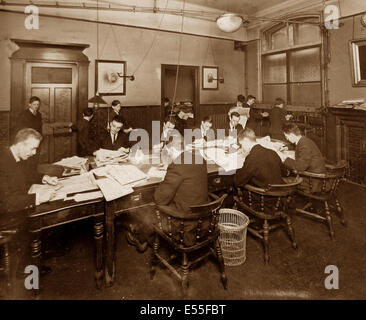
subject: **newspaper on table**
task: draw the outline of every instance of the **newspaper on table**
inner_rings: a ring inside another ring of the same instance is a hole
[[[98,168],[105,165],[116,164],[123,162],[127,162],[128,158],[128,152],[121,150],[114,150],[100,149],[95,152],[95,162]]]
[[[52,201],[59,200],[64,199],[62,200],[67,200],[68,195],[81,193],[86,191],[97,190],[98,188],[97,184],[96,184],[94,179],[90,173],[86,173],[74,176],[66,178],[60,179],[58,181],[58,185],[54,186],[46,184],[33,184],[29,190],[27,194],[42,193],[52,191],[56,194],[51,200]]]
[[[85,168],[86,164],[88,160],[87,158],[77,157],[79,156],[75,156],[71,157],[63,158],[63,159],[53,164],[58,165],[70,168],[76,169],[80,169]]]
[[[205,150],[200,150],[201,155],[208,161],[212,161],[222,168],[223,169],[228,172],[231,171],[236,170],[242,167],[245,159],[244,155],[239,151],[228,153],[226,153],[224,149],[220,148],[209,148]]]

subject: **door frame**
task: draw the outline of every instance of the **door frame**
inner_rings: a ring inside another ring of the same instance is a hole
[[[179,64],[179,68],[189,69],[194,71],[194,86],[195,90],[194,95],[194,123],[197,127],[200,123],[200,70],[200,66],[184,65],[180,65]],[[161,64],[161,97],[160,118],[162,123],[164,119],[164,111],[163,100],[165,96],[164,86],[165,80],[165,76],[166,70],[173,67],[177,67],[178,65],[170,64]]]

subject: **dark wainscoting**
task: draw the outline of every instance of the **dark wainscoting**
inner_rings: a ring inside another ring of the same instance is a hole
[[[10,115],[9,111],[0,111],[0,147],[6,146],[9,145],[9,126],[10,120],[9,122],[10,116]]]

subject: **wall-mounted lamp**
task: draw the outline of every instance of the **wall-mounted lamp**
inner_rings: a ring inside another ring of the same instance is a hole
[[[135,79],[134,75],[129,75],[131,76],[127,75],[123,75],[122,73],[118,73],[117,71],[117,75],[121,78],[129,79],[130,81],[134,81]]]
[[[207,78],[208,83],[212,83],[215,79],[216,80],[220,83],[224,83],[224,78],[222,77],[215,78],[211,75],[213,74],[209,74]]]

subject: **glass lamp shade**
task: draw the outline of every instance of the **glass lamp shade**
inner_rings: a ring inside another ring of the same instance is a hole
[[[241,26],[243,22],[243,18],[237,14],[233,14],[227,13],[228,14],[224,14],[217,18],[216,22],[220,30],[221,30],[228,33],[237,31]]]

